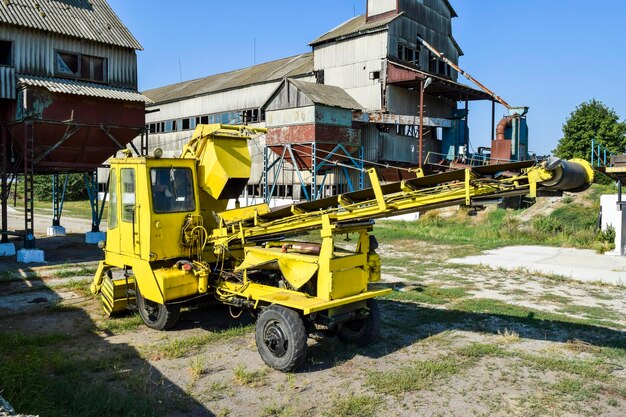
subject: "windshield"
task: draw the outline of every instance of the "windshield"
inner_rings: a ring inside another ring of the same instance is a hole
[[[153,168],[150,170],[153,210],[156,213],[171,213],[195,211],[195,203],[193,187],[193,177],[191,169],[187,168]]]

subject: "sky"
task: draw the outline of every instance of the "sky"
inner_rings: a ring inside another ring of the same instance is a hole
[[[530,151],[543,155],[550,153],[562,135],[562,126],[569,114],[580,104],[593,98],[598,99],[617,112],[622,120],[626,117],[626,84],[621,73],[626,67],[626,37],[623,32],[626,0],[604,0],[599,8],[590,0],[527,0],[523,1],[483,0],[450,0],[459,17],[453,20],[453,35],[465,53],[460,62],[461,67],[512,105],[529,107]],[[144,47],[138,54],[139,88],[144,90],[241,68],[310,51],[309,42],[355,15],[364,13],[366,0],[319,0],[306,2],[282,0],[251,1],[159,0],[108,0],[112,7]],[[470,135],[472,147],[489,146],[491,125],[491,103],[470,103]],[[506,108],[498,106],[496,112],[497,120],[506,113]],[[459,82],[470,83],[460,77]]]

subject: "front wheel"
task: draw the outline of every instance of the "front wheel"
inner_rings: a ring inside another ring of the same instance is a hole
[[[255,333],[257,348],[261,357],[268,366],[283,372],[290,372],[296,369],[304,363],[307,353],[307,333],[302,319],[296,311],[277,305],[272,305],[264,309],[257,319]]]
[[[137,288],[137,305],[139,313],[142,319],[147,326],[153,329],[160,330],[168,330],[174,327],[178,323],[180,316],[180,305],[165,305],[145,299]]]
[[[369,344],[378,337],[380,330],[380,312],[377,301],[374,299],[370,299],[366,302],[370,313],[366,317],[353,319],[339,325],[337,336],[342,342],[365,346]]]

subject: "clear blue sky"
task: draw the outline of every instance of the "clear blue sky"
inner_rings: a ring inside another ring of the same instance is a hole
[[[450,0],[459,15],[453,22],[453,33],[465,53],[460,64],[467,71],[513,105],[529,105],[530,150],[541,154],[550,153],[560,137],[562,125],[571,111],[582,102],[595,97],[615,109],[622,119],[626,116],[626,85],[621,71],[626,68],[625,26],[626,2],[622,0],[606,0],[598,3],[585,0],[528,0],[524,1],[480,0]],[[139,53],[139,78],[141,91],[181,81],[179,61],[184,81],[248,66],[254,63],[254,41],[256,37],[256,63],[262,62],[310,51],[307,43],[356,14],[364,14],[365,0],[320,0],[309,2],[278,0],[262,1],[242,0],[229,2],[198,0],[171,1],[157,0],[109,0],[110,4],[146,50]],[[470,104],[470,126],[473,147],[488,145],[490,136],[490,104]],[[504,107],[497,107],[497,119],[504,114]]]

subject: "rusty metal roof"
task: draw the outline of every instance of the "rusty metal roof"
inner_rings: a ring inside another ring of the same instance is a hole
[[[75,95],[94,97],[127,101],[151,103],[151,100],[136,91],[116,88],[93,83],[56,78],[48,78],[18,74],[18,86],[30,86],[44,88],[51,92]]]
[[[105,0],[2,0],[0,4],[0,22],[69,36],[134,49],[142,50],[143,48],[121,21]]]
[[[307,75],[313,74],[313,53],[307,53],[261,64],[251,67],[166,86],[142,92],[155,103],[162,103],[174,101],[186,98],[194,97],[241,87]]]
[[[356,110],[362,110],[363,106],[361,105],[344,90],[342,88],[334,86],[307,82],[300,80],[289,79],[288,81],[309,98],[313,103],[333,107]]]
[[[337,39],[381,30],[387,26],[392,21],[404,13],[402,13],[386,18],[368,22],[365,15],[355,17],[347,21],[311,42],[310,45],[312,46]]]

